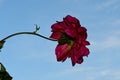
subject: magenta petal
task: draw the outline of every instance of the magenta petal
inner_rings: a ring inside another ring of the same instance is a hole
[[[78,28],[78,32],[86,32],[88,30],[86,28],[81,26],[81,27]]]
[[[63,44],[65,45],[57,45],[56,50],[55,48],[56,53],[57,61],[65,61],[67,57],[68,53],[67,46],[68,48],[68,44]]]
[[[73,29],[67,29],[66,28],[65,33],[71,37],[71,38],[75,38],[77,35],[76,31]]]
[[[75,56],[73,56],[75,55],[71,56],[72,67],[73,66],[75,65],[77,60]]]
[[[78,58],[77,63],[80,64],[83,62],[83,57],[79,57],[81,58]]]
[[[81,54],[84,56],[88,56],[89,54],[89,49],[87,47],[83,46],[81,48]]]
[[[52,32],[56,31],[55,32],[57,31],[62,32],[60,31],[64,31],[65,28],[64,25],[60,25],[64,23],[56,23],[51,26],[52,30]]]
[[[73,23],[79,26],[80,24],[79,20],[76,18],[69,15],[67,15],[63,20],[69,23]]]
[[[84,41],[83,44],[85,45],[89,45],[91,44],[87,41]]]
[[[52,38],[58,40],[59,40],[61,36],[61,32],[55,32],[51,34],[50,38]]]

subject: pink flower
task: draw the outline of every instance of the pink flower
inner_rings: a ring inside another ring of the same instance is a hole
[[[84,56],[88,56],[89,52],[89,50],[86,46],[86,45],[90,45],[91,44],[87,41],[86,40],[87,36],[87,32],[86,28],[81,26],[79,20],[76,18],[69,15],[67,15],[64,19],[63,17],[63,21],[59,22],[56,23],[51,26],[52,29],[52,33],[50,37],[51,38],[58,40],[58,44],[55,50],[56,55],[57,59],[57,61],[61,61],[64,62],[67,58],[71,58],[72,64],[73,67],[76,63],[81,64],[83,62],[83,58]]]

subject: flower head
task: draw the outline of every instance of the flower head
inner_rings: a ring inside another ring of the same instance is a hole
[[[51,38],[58,40],[58,44],[55,50],[55,54],[56,54],[57,61],[61,61],[64,62],[67,58],[71,58],[72,63],[73,67],[76,63],[81,64],[83,61],[83,56],[88,56],[89,52],[89,50],[86,46],[86,45],[90,45],[90,44],[87,40],[86,42],[87,36],[87,30],[86,28],[81,26],[79,20],[76,18],[69,15],[67,15],[64,19],[63,17],[63,21],[59,22],[58,21],[54,24],[51,26],[52,30],[52,33],[50,37]]]

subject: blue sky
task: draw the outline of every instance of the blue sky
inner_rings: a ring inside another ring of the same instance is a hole
[[[88,57],[84,57],[84,62],[81,64],[79,64],[74,67],[72,67],[70,59],[66,60],[64,63],[58,62],[56,60],[55,53],[54,55],[54,50],[57,44],[57,42],[49,41],[35,36],[29,35],[21,35],[11,38],[5,43],[4,47],[0,53],[0,62],[2,62],[6,68],[9,73],[13,76],[13,80],[49,80],[57,80],[111,80],[120,80],[120,66],[119,62],[120,58],[119,50],[120,46],[120,5],[120,0],[58,0],[60,1],[54,0],[0,0],[0,39],[1,39],[8,35],[16,32],[25,31],[32,31],[36,30],[33,28],[35,28],[34,24],[38,24],[40,26],[40,30],[37,32],[48,37],[50,36],[51,32],[51,25],[57,21],[61,21],[63,17],[64,17],[69,14],[79,19],[81,23],[81,25],[86,27],[88,30],[88,42],[89,40],[91,44],[92,45],[88,46],[90,50],[90,54]]]

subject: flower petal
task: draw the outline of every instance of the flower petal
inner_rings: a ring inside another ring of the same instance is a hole
[[[72,38],[75,38],[77,35],[76,31],[73,29],[67,29],[66,28],[65,33]]]
[[[57,23],[56,23],[51,26],[52,30],[52,32],[57,32],[55,31],[63,32],[65,29],[65,24],[63,22],[59,22]]]
[[[70,50],[69,48],[68,50],[68,44],[63,44],[65,45],[57,45],[56,50],[55,48],[56,53],[57,61],[65,61],[67,57]]]
[[[77,61],[78,64],[81,64],[83,61],[83,57],[79,57]]]
[[[50,38],[52,38],[58,40],[61,38],[61,32],[55,32],[51,34]]]
[[[77,25],[73,27],[75,28],[80,27],[80,23],[78,19],[69,15],[68,15],[64,18],[62,19],[69,24],[74,24]]]
[[[79,56],[88,56],[89,54],[89,49],[87,47],[83,46],[82,46],[78,52]]]
[[[72,54],[71,57],[72,66],[74,66],[76,64],[77,60],[76,56],[72,53],[70,54]]]

